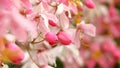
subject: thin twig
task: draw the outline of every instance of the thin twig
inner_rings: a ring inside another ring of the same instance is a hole
[[[36,44],[44,41],[46,39],[41,40],[36,42],[31,42],[32,44]]]
[[[30,57],[34,64],[35,63],[39,68],[40,66],[40,65],[36,63],[34,59],[33,59],[31,55],[28,47],[26,47],[26,49]]]

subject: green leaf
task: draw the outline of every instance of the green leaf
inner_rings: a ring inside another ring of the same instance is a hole
[[[7,63],[7,64],[9,67],[10,68],[21,68],[21,64],[16,65],[11,63]]]
[[[117,61],[114,66],[114,68],[120,68],[120,61]]]
[[[56,67],[54,68],[64,68],[63,62],[57,57],[56,60]]]

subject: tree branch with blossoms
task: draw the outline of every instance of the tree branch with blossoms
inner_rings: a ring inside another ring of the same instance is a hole
[[[33,66],[28,66],[32,64],[32,62],[28,59],[30,59],[36,64],[35,66],[39,68],[53,68],[49,65],[53,65],[57,66],[55,62],[57,57],[62,61],[65,65],[70,62],[70,60],[66,60],[66,58],[70,58],[73,62],[77,63],[78,65],[79,66],[83,64],[83,60],[81,58],[79,51],[81,43],[81,39],[85,36],[90,36],[94,37],[96,34],[96,29],[94,25],[90,23],[86,23],[86,21],[82,15],[84,15],[84,11],[86,11],[86,9],[91,9],[92,11],[95,6],[93,0],[0,0],[0,63],[6,63],[4,64],[11,63],[16,64],[16,65],[20,63],[23,64],[23,68],[30,68]],[[25,58],[28,53],[30,57]],[[27,54],[25,53],[27,50]]]

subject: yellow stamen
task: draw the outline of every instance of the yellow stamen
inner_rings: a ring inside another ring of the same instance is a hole
[[[100,51],[95,51],[92,55],[93,58],[95,59],[99,59],[102,55]]]

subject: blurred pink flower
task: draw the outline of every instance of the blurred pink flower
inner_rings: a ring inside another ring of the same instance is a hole
[[[33,22],[30,21],[19,13],[17,9],[14,8],[8,11],[6,10],[1,11],[1,15],[0,13],[1,17],[0,21],[1,19],[1,22],[0,27],[1,25],[0,29],[1,28],[0,30],[2,36],[4,34],[8,32],[9,32],[15,35],[17,39],[18,40],[24,42],[27,40],[27,32],[30,33],[28,34],[32,36],[30,37],[36,37],[37,34],[35,26],[33,23]]]
[[[24,58],[24,53],[16,44],[9,42],[9,44],[8,42],[4,51],[4,52],[3,56],[4,54],[8,59],[9,60],[13,63],[15,64],[19,64]]]
[[[94,0],[85,0],[85,4],[88,8],[92,8],[91,9],[95,7],[95,5],[93,1]]]
[[[81,22],[81,23],[77,25],[78,29],[79,30],[86,34],[91,36],[95,36],[96,34],[96,27],[94,25],[90,24],[86,24],[83,22]]]

